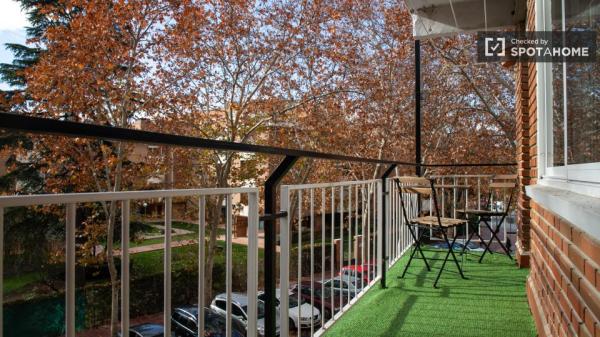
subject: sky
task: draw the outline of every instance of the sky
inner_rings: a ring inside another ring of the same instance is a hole
[[[21,11],[20,4],[13,0],[0,0],[0,63],[9,63],[13,61],[12,53],[5,49],[5,43],[25,43],[26,37],[25,27],[28,25],[27,21],[26,14]],[[11,88],[0,80],[0,89],[6,89]]]

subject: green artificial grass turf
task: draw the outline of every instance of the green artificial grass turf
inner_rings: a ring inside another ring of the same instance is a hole
[[[325,337],[350,336],[360,336],[461,337],[536,337],[535,326],[528,306],[525,286],[528,269],[520,269],[503,254],[486,255],[482,264],[477,263],[478,255],[470,255],[465,258],[463,265],[467,280],[461,279],[455,265],[448,262],[438,284],[438,289],[433,288],[434,281],[443,261],[431,261],[433,270],[428,273],[422,260],[413,261],[404,279],[398,278],[408,261],[408,252],[387,274],[387,289],[381,289],[380,285],[376,284],[326,332]],[[427,252],[425,256],[443,258],[442,252]]]

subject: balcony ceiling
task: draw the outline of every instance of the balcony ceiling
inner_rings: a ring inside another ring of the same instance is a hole
[[[499,29],[513,26],[525,20],[526,12],[526,0],[405,0],[413,19],[413,36],[417,39],[421,39],[442,36],[448,36],[463,32],[468,32]]]

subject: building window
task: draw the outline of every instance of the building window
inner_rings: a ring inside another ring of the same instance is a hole
[[[561,186],[572,187],[578,192],[600,196],[600,62],[589,63],[555,62],[551,64],[538,64],[538,99],[543,101],[538,103],[539,132],[540,130],[538,149],[541,182],[545,183],[549,181]],[[597,44],[600,45],[600,1],[578,0],[538,0],[536,4],[537,30],[551,30],[576,31],[591,30],[597,32]]]

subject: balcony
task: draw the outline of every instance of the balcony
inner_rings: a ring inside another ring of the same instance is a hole
[[[443,331],[445,335],[475,331],[478,325],[494,331],[506,326],[516,329],[524,336],[534,332],[524,293],[526,271],[517,269],[513,261],[502,254],[489,255],[482,264],[476,263],[476,253],[459,254],[467,280],[458,279],[448,264],[437,288],[433,287],[439,263],[433,264],[433,271],[426,273],[417,259],[403,281],[396,278],[416,245],[405,219],[425,214],[456,218],[460,208],[481,209],[487,207],[513,208],[511,200],[499,199],[491,204],[491,180],[497,175],[429,175],[438,197],[425,203],[416,193],[404,189],[396,163],[391,163],[381,179],[305,184],[284,184],[276,188],[270,185],[286,165],[294,165],[289,153],[265,184],[265,215],[259,217],[259,188],[211,188],[8,196],[0,197],[0,229],[16,223],[19,212],[42,213],[51,208],[59,233],[53,243],[58,262],[43,265],[53,270],[23,273],[9,260],[9,276],[1,280],[8,287],[3,308],[4,336],[104,336],[110,333],[110,295],[118,298],[118,324],[120,331],[152,329],[168,336],[204,335],[208,333],[255,336],[345,335],[360,331],[362,335],[386,335],[410,332],[434,318],[440,324],[430,325],[434,330],[419,329],[426,335]],[[117,287],[112,289],[107,275],[87,271],[86,260],[90,253],[83,234],[92,210],[103,205],[115,207],[122,238],[130,237],[141,221],[155,233],[140,240],[119,240],[113,251],[118,263]],[[212,205],[223,213],[217,241],[216,265],[208,272],[206,256],[210,241],[206,232],[210,198],[223,201]],[[507,223],[497,223],[499,242],[510,245],[515,238],[514,216],[508,211]],[[491,233],[478,224],[475,230],[469,226],[454,229],[452,236],[464,241],[473,230],[489,241]],[[234,227],[242,208],[248,223],[244,240],[234,239]],[[175,204],[194,205],[194,215],[185,221],[175,220]],[[432,245],[444,244],[435,228],[419,232]],[[330,159],[338,156],[320,153],[298,152],[303,156]],[[268,310],[274,311],[274,333],[268,333]],[[207,298],[206,272],[212,273],[214,282]],[[298,151],[248,146],[253,151]],[[28,256],[28,251],[10,251],[10,258]],[[435,259],[445,254],[435,249],[427,255]],[[346,160],[371,161],[365,158],[341,157]],[[264,222],[265,232],[259,235],[260,220]],[[49,295],[42,295],[40,289],[52,288]],[[275,290],[276,298],[269,298],[269,288]],[[222,327],[214,327],[215,322],[223,322]],[[71,127],[90,127],[71,123]],[[300,314],[297,303],[302,303]]]

